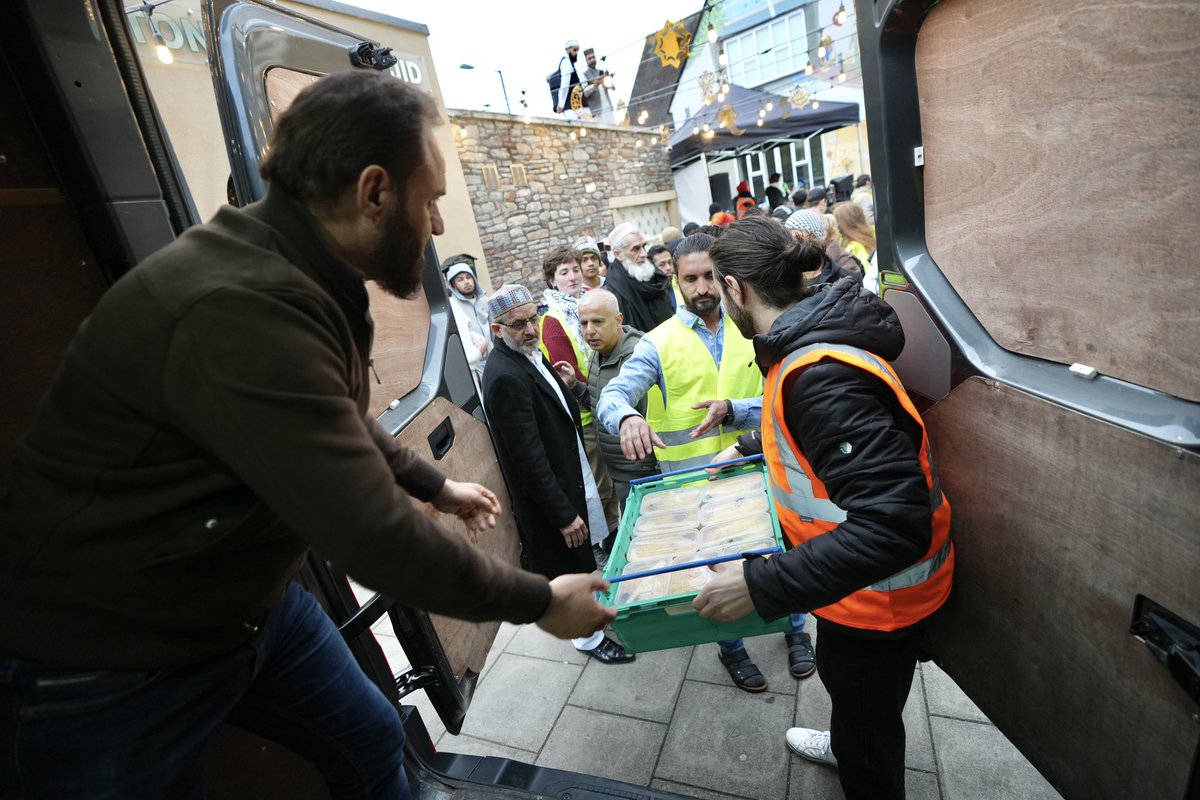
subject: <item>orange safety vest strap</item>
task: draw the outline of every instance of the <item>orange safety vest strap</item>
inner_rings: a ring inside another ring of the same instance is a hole
[[[932,462],[924,423],[890,364],[867,351],[842,345],[814,344],[795,351],[768,372],[763,411],[764,450],[777,509],[784,532],[794,546],[834,529],[846,519],[846,512],[831,501],[825,488],[796,444],[785,423],[782,385],[788,374],[828,357],[864,369],[884,381],[923,431],[919,459],[929,487],[933,534],[929,550],[918,562],[827,607],[813,611],[817,616],[855,627],[880,630],[892,630],[918,622],[942,604],[949,593],[953,563],[953,548],[949,530],[950,508],[943,495]]]

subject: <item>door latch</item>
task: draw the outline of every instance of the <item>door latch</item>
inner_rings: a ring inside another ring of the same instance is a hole
[[[1136,595],[1130,632],[1137,639],[1145,644],[1160,662],[1165,665],[1170,673],[1194,702],[1200,704],[1200,628],[1142,595]]]
[[[424,667],[419,670],[409,670],[396,676],[396,683],[398,698],[402,698],[416,690],[428,688],[438,684],[436,672],[433,667]]]
[[[361,42],[349,49],[349,55],[352,65],[359,68],[371,68],[381,71],[388,70],[397,63],[397,59],[392,54],[392,47],[376,47],[370,42]]]

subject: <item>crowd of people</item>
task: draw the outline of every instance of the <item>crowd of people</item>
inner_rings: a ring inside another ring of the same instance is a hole
[[[544,256],[541,294],[517,283],[500,287],[488,301],[497,348],[505,357],[483,369],[483,398],[503,462],[522,476],[510,486],[529,568],[548,576],[604,566],[632,480],[764,452],[778,512],[793,549],[784,556],[724,569],[695,599],[701,614],[728,621],[756,612],[767,619],[789,616],[788,669],[797,680],[819,672],[834,704],[830,731],[791,728],[784,737],[794,753],[839,768],[846,797],[903,797],[904,732],[901,717],[926,620],[948,595],[953,562],[948,537],[949,506],[936,488],[922,421],[889,365],[904,344],[895,313],[878,297],[871,179],[863,175],[856,196],[829,206],[826,188],[783,195],[777,176],[771,176],[775,193],[760,206],[742,182],[732,211],[714,204],[708,223],[665,228],[652,246],[633,223],[618,224],[607,236],[610,258],[591,237],[555,246]],[[768,682],[741,640],[719,641],[717,654],[735,686],[747,692],[766,691]],[[607,664],[633,660],[616,640],[598,635],[575,640],[576,647]],[[804,629],[808,610],[817,616],[818,648]]]
[[[938,488],[922,420],[888,363],[904,346],[897,315],[865,285],[853,244],[874,250],[869,221],[808,204],[779,216],[742,202],[736,219],[663,231],[661,249],[626,222],[607,236],[611,257],[592,239],[556,243],[543,259],[542,288],[506,284],[485,296],[470,255],[445,260],[447,289],[468,363],[477,375],[521,542],[521,569],[481,552],[459,528],[486,532],[505,510],[493,488],[450,478],[401,444],[368,413],[372,324],[364,278],[401,298],[421,291],[424,247],[444,229],[437,204],[447,184],[429,96],[383,74],[357,71],[315,80],[276,121],[262,173],[267,197],[244,208],[227,207],[132,269],[105,294],[72,343],[29,432],[15,446],[11,486],[0,501],[0,689],[5,737],[22,756],[0,769],[0,796],[190,796],[200,791],[210,742],[228,719],[293,748],[318,766],[334,796],[408,798],[403,727],[395,705],[368,680],[318,602],[294,578],[309,547],[366,585],[411,606],[464,619],[535,623],[606,665],[635,659],[604,631],[617,612],[595,598],[608,585],[599,574],[633,479],[762,452],[788,552],[721,566],[693,603],[700,615],[721,621],[789,618],[788,667],[796,679],[817,673],[832,697],[831,730],[789,729],[785,740],[797,754],[838,768],[847,798],[903,798],[904,708],[925,624],[950,593],[949,506]],[[735,686],[754,693],[767,688],[743,641],[726,641],[718,653]],[[803,628],[807,611],[816,616],[817,647]],[[325,148],[329,130],[338,130],[338,148]],[[445,515],[424,514],[413,497]]]

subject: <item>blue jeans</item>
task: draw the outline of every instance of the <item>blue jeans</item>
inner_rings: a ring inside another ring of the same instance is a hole
[[[717,643],[721,653],[726,655],[744,647],[744,641],[741,639],[722,641]],[[806,614],[801,613],[799,614],[791,614],[792,629],[792,633],[798,633],[802,631],[805,623]]]
[[[280,742],[309,759],[322,772],[334,798],[410,798],[403,762],[404,733],[397,708],[364,675],[333,624],[312,595],[293,582],[280,603],[270,610],[251,639],[224,655],[189,667],[156,671],[101,671],[59,668],[21,660],[0,660],[0,798],[204,798],[204,773],[208,743],[225,721]]]

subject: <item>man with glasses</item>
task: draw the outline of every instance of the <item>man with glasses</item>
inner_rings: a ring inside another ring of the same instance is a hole
[[[589,533],[592,529],[607,531],[604,512],[583,445],[579,408],[574,396],[540,351],[539,323],[543,312],[525,286],[508,284],[491,295],[488,304],[496,346],[485,367],[483,382],[484,399],[502,468],[508,478],[514,513],[522,545],[522,563],[527,569],[551,578],[570,573],[589,573],[596,569]],[[572,641],[575,647],[605,664],[627,663],[635,657],[601,632]],[[563,370],[573,383],[574,373],[568,364]]]
[[[617,297],[621,313],[628,325],[637,330],[649,331],[673,316],[675,305],[670,276],[656,269],[648,256],[645,239],[633,223],[627,222],[617,226],[608,237],[615,258],[608,270],[605,287]]]

